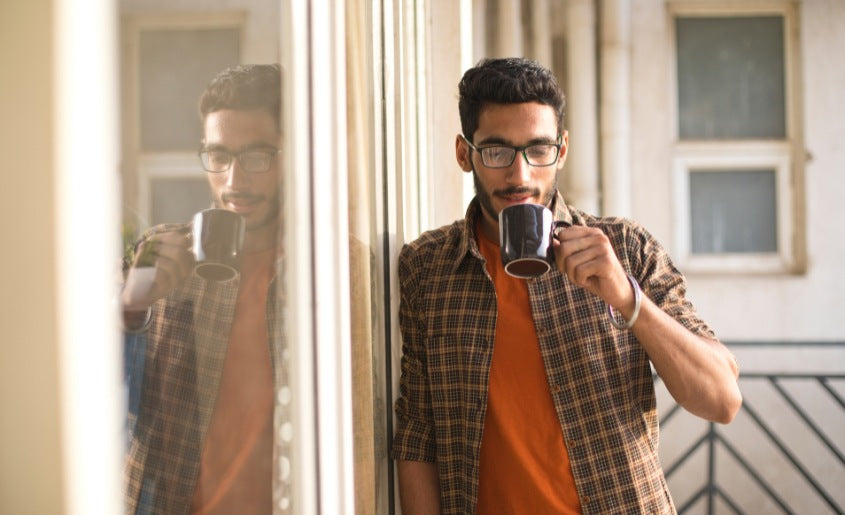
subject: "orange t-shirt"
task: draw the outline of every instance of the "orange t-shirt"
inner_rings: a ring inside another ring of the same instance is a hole
[[[217,399],[202,453],[200,472],[192,504],[192,513],[213,514],[264,514],[272,512],[273,396],[273,385],[266,319],[266,300],[269,284],[273,274],[276,249],[245,254],[241,266],[240,283],[233,321]]]
[[[475,227],[480,249],[487,262],[487,270],[495,285],[498,309],[492,362],[489,374],[488,401],[481,446],[477,514],[561,514],[580,513],[580,505],[561,429],[551,395],[533,321],[527,286],[524,280],[507,275],[501,262],[499,246],[485,235],[480,223]]]

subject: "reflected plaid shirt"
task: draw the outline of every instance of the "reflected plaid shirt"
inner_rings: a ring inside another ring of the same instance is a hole
[[[134,514],[183,514],[189,512],[198,475],[205,435],[214,409],[236,304],[239,284],[237,279],[221,283],[207,282],[194,275],[179,289],[154,305],[152,322],[147,332],[143,387],[139,412],[130,441],[125,470],[126,489],[125,496],[126,512]],[[277,389],[286,382],[283,348],[281,310],[284,301],[278,298],[275,278],[268,289],[266,310],[270,351],[273,367],[274,383]],[[290,453],[276,437],[274,444],[274,455]],[[176,223],[152,228],[146,235],[179,227]]]
[[[399,318],[403,340],[399,397],[395,406],[398,422],[393,449],[394,459],[431,462],[438,464],[442,513],[475,513],[477,499],[480,450],[487,403],[487,385],[496,325],[496,293],[473,234],[480,208],[477,198],[470,205],[465,219],[425,234],[402,249],[399,259],[401,297]],[[529,296],[544,365],[584,513],[674,513],[674,508],[657,455],[658,423],[652,374],[648,357],[631,332],[617,330],[610,325],[604,302],[569,281],[555,269],[543,277],[528,281]],[[608,236],[624,268],[637,279],[648,297],[695,334],[716,338],[685,298],[685,280],[662,247],[645,230],[633,222],[617,218],[597,218],[568,207],[558,193],[554,219],[601,228]]]

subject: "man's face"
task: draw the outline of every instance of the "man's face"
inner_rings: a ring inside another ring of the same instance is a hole
[[[278,189],[279,173],[279,155],[272,157],[269,171],[261,173],[251,173],[244,171],[238,159],[234,159],[228,171],[217,173],[207,173],[215,205],[238,213],[246,219],[246,239],[275,237],[275,224],[278,215],[279,201]],[[207,115],[204,126],[203,149],[224,151],[234,154],[248,150],[277,150],[281,142],[274,118],[262,110],[219,110]]]
[[[483,210],[483,222],[488,235],[498,235],[498,214],[506,206],[522,203],[532,203],[550,206],[556,190],[557,173],[565,161],[569,136],[564,130],[559,156],[554,164],[547,166],[532,166],[527,163],[522,153],[518,151],[512,164],[506,168],[489,168],[484,165],[479,152],[473,150],[458,136],[456,143],[456,156],[463,170],[474,174],[475,189]],[[534,102],[514,104],[487,104],[481,111],[478,128],[473,136],[473,144],[479,148],[498,144],[519,147],[532,144],[556,143],[558,132],[556,113],[552,107]]]

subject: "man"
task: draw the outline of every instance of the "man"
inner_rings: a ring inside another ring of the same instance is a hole
[[[242,261],[238,278],[222,282],[206,281],[192,272],[194,263],[186,224],[169,224],[150,229],[139,244],[137,256],[150,256],[156,270],[152,283],[141,289],[128,282],[122,296],[127,332],[146,336],[143,383],[137,419],[133,422],[126,469],[127,483],[126,502],[129,513],[271,513],[272,507],[273,420],[275,388],[283,382],[280,322],[276,297],[276,272],[279,253],[278,237],[280,117],[280,67],[276,65],[247,65],[228,68],[212,80],[199,101],[203,135],[200,159],[207,176],[215,206],[240,214],[245,222]]]
[[[476,193],[463,220],[427,233],[403,248],[399,258],[401,331],[403,338],[402,375],[396,409],[398,423],[393,452],[397,460],[403,513],[555,514],[566,513],[671,513],[675,511],[657,458],[657,418],[650,362],[680,405],[694,414],[723,424],[732,420],[741,403],[736,362],[684,297],[686,283],[663,248],[635,222],[616,218],[597,218],[566,205],[555,185],[568,151],[568,135],[563,126],[564,97],[551,73],[534,62],[521,59],[486,59],[465,73],[459,85],[459,107],[463,134],[456,137],[456,158],[462,170],[473,175]],[[521,203],[543,204],[553,211],[555,219],[572,226],[559,231],[553,244],[557,268],[539,278],[524,281],[505,274],[499,253],[498,213],[505,207]]]

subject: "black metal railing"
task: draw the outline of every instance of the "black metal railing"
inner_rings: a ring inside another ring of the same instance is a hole
[[[676,501],[679,514],[705,511],[711,515],[718,512],[799,514],[808,512],[807,506],[813,506],[813,512],[845,513],[845,457],[843,439],[845,432],[845,373],[752,373],[741,373],[740,384],[744,398],[740,414],[744,416],[745,434],[731,433],[730,427],[708,422],[703,433],[693,432],[692,440],[684,451],[673,456],[670,463],[664,463],[664,471],[671,488],[673,481],[682,481],[683,468],[688,468],[693,456],[706,455],[706,477],[703,486],[690,488],[691,492]],[[672,424],[683,410],[675,404],[661,418],[661,440],[665,442],[667,438],[691,438],[683,431],[673,435]],[[717,462],[719,456],[730,457],[734,476],[740,474],[754,487],[726,489],[732,482],[719,477],[725,470]],[[813,389],[813,404],[819,404],[827,419],[825,425],[819,422],[820,407],[810,411],[790,390],[789,385]],[[771,469],[776,467],[778,477],[789,476],[802,484],[800,489],[790,489],[773,483]],[[779,408],[775,413],[757,396],[745,393],[745,387],[758,391],[764,389]],[[806,443],[809,438],[816,452],[809,456],[796,450],[794,442]],[[793,433],[776,426],[785,418],[792,420]],[[693,473],[696,477],[686,483],[701,484],[701,471],[698,467]],[[782,471],[785,462],[792,470]],[[758,449],[756,457],[748,448]],[[840,363],[839,370],[845,370],[845,363]],[[824,466],[809,466],[822,461]],[[766,453],[758,451],[765,444]],[[759,438],[766,442],[751,442]],[[831,408],[839,411],[831,415]]]

